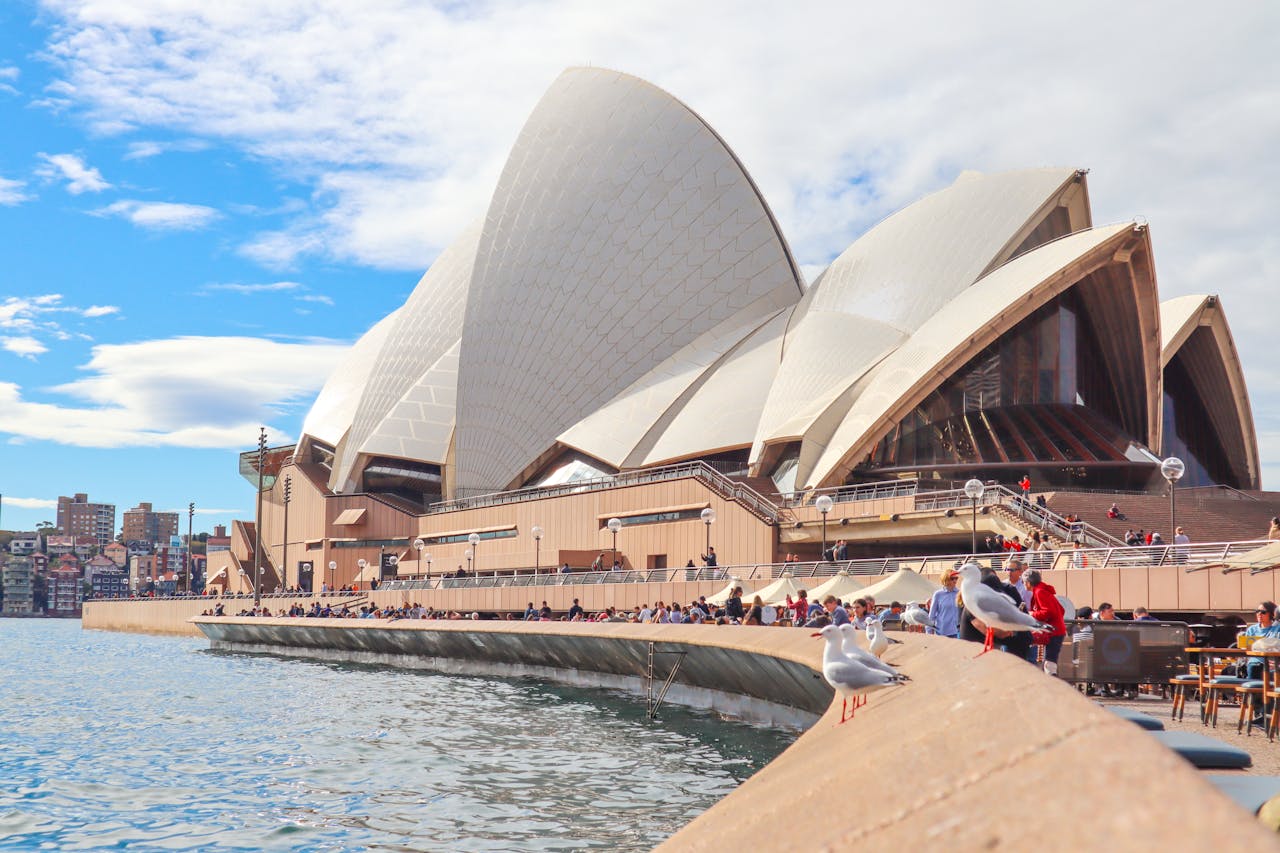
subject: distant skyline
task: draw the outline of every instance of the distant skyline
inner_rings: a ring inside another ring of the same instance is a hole
[[[353,341],[405,299],[436,254],[481,215],[519,128],[548,84],[568,65],[595,64],[633,73],[667,89],[707,119],[731,144],[771,206],[809,280],[878,219],[970,170],[992,171],[1049,165],[1092,169],[1091,198],[1098,224],[1142,216],[1151,226],[1161,298],[1203,292],[1221,295],[1245,365],[1262,454],[1264,488],[1280,473],[1280,379],[1271,368],[1280,250],[1271,215],[1280,175],[1280,60],[1272,47],[1280,12],[1273,4],[1081,4],[1057,10],[1012,3],[915,5],[907,9],[798,3],[782,10],[721,2],[606,8],[582,0],[429,6],[411,2],[218,4],[171,0],[90,3],[50,0],[0,6],[0,252],[0,528],[23,530],[56,518],[56,498],[81,492],[122,512],[143,501],[180,514],[195,500],[197,532],[253,514],[253,491],[237,473],[237,453],[253,448],[261,425],[274,445],[294,441],[315,394]]]

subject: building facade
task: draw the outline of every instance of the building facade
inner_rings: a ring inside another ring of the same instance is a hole
[[[81,616],[82,600],[81,573],[73,566],[64,564],[48,574],[47,599],[46,615],[65,618],[75,618]]]
[[[64,535],[85,535],[93,537],[96,544],[101,547],[115,540],[116,528],[115,523],[116,507],[111,504],[90,502],[86,493],[77,493],[72,497],[60,496],[58,500],[57,513],[57,526]]]
[[[4,593],[3,612],[7,614],[26,615],[33,613],[33,570],[32,561],[28,558],[15,556],[8,559],[3,568],[3,581]]]
[[[178,534],[179,516],[178,512],[154,512],[150,502],[140,502],[137,506],[124,512],[123,517],[123,532],[122,537],[125,542],[142,541],[153,543],[167,543],[171,537]]]

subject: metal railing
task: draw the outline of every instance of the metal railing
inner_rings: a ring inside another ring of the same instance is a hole
[[[1098,547],[1123,546],[1122,540],[1093,525],[1083,521],[1069,521],[1052,510],[1034,503],[1020,494],[1002,485],[987,485],[978,506],[992,507],[1001,506],[1011,511],[1024,520],[1066,541],[1077,541]],[[973,501],[961,490],[949,490],[940,492],[921,493],[915,501],[915,510],[958,509],[972,509]]]
[[[762,519],[770,523],[776,522],[780,509],[766,498],[747,485],[730,479],[701,460],[627,472],[551,486],[532,487],[434,503],[427,510],[431,514],[510,504],[545,498],[688,478],[698,479],[723,498],[737,502]]]
[[[708,581],[725,582],[735,578],[745,582],[769,582],[789,572],[794,578],[825,580],[842,571],[850,575],[883,576],[904,568],[920,574],[937,575],[971,561],[1002,570],[1012,553],[996,553],[896,556],[837,561],[747,564],[718,567],[684,567],[665,569],[593,572],[559,572],[471,575],[461,578],[439,576],[421,579],[399,579],[381,584],[376,592],[505,588],[525,588]],[[1217,566],[1230,557],[1244,554],[1269,543],[1267,539],[1250,541],[1085,548],[1023,552],[1018,554],[1032,569],[1064,571],[1178,566],[1188,571]],[[338,597],[367,597],[371,590],[318,593],[265,593],[262,599],[282,599]],[[199,595],[137,598],[127,600],[252,599],[251,592],[221,596]]]
[[[783,507],[796,507],[813,504],[819,496],[828,495],[836,504],[867,500],[915,496],[919,491],[919,480],[912,478],[826,488],[803,491],[786,492],[780,495]]]

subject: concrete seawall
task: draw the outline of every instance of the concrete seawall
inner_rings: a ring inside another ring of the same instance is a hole
[[[245,619],[196,619],[218,648],[436,667],[449,671],[529,675],[579,683],[635,683],[643,676],[649,647],[686,652],[673,699],[786,723],[820,718],[781,756],[666,842],[664,850],[718,850],[736,840],[770,850],[874,849],[937,844],[952,850],[1207,849],[1274,849],[1277,840],[1215,789],[1185,762],[1136,727],[1107,713],[1072,689],[1008,655],[992,653],[975,660],[973,644],[908,634],[885,655],[913,679],[908,685],[873,695],[852,721],[838,726],[840,703],[820,676],[822,644],[807,631],[764,628],[613,624]]]

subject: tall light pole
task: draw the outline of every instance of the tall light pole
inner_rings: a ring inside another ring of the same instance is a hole
[[[822,495],[817,498],[815,505],[822,517],[822,544],[821,557],[824,561],[826,557],[827,527],[827,517],[833,506],[834,500],[828,495]]]
[[[544,532],[542,526],[535,525],[530,529],[535,542],[535,577],[540,573],[540,543]]]
[[[329,571],[328,582],[328,591],[332,593],[333,589],[334,575],[337,568],[337,561],[330,560],[327,565]]]
[[[711,527],[716,519],[716,513],[713,508],[707,507],[701,511],[700,516],[705,526],[705,548],[704,555],[710,555],[711,551]]]
[[[1172,456],[1163,460],[1160,465],[1160,472],[1168,483],[1170,503],[1170,542],[1176,530],[1176,508],[1175,499],[1176,483],[1184,476],[1186,469],[1185,463],[1179,458]]]
[[[365,568],[367,567],[368,563],[364,558],[357,559],[358,572],[356,582],[357,583],[362,582]]]
[[[256,569],[261,570],[262,530],[262,509],[263,475],[267,439],[265,427],[261,427],[258,443],[257,485],[257,503],[255,529],[255,548],[254,565]],[[261,593],[259,580],[255,578],[254,587],[254,605],[256,609],[260,604]]]
[[[467,573],[471,575],[472,562],[474,554],[472,549],[468,548],[464,553],[467,563]]]
[[[470,551],[475,562],[475,567],[474,571],[478,574],[478,546],[480,539],[479,533],[471,533],[468,537],[468,541],[471,547]]]
[[[186,561],[186,590],[189,594],[192,590],[192,574],[193,520],[195,508],[194,502],[189,502],[188,521],[188,535]]]
[[[283,513],[282,558],[281,563],[282,567],[281,586],[287,593],[288,589],[287,579],[288,569],[287,551],[288,547],[288,513],[291,496],[291,476],[286,476],[284,481],[283,498]]]
[[[611,567],[618,564],[617,547],[617,536],[622,527],[622,521],[618,518],[614,517],[607,520],[607,527],[612,535],[612,558],[613,562]]]
[[[420,576],[421,575],[423,556],[423,552],[425,548],[425,543],[423,539],[419,537],[414,539],[412,545],[417,553],[418,568]]]
[[[980,480],[973,478],[965,482],[963,489],[966,496],[971,499],[972,505],[971,550],[971,555],[976,553],[976,510],[978,502],[983,496],[985,491],[985,486]]]

